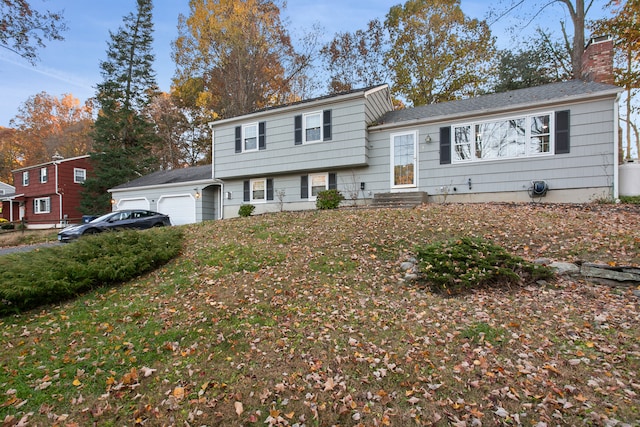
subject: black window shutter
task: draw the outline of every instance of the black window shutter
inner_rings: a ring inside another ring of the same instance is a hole
[[[269,200],[274,200],[274,196],[273,179],[267,179],[266,184],[267,188],[266,199]]]
[[[327,141],[332,139],[332,129],[331,122],[332,114],[332,110],[324,110],[323,113],[323,141]]]
[[[328,178],[328,188],[329,190],[333,189],[337,189],[337,177],[336,173],[329,173]]]
[[[440,127],[440,164],[451,164],[451,127]]]
[[[235,129],[235,152],[237,153],[242,152],[242,130],[241,126],[237,126]]]
[[[294,133],[295,145],[301,145],[302,143],[302,115],[296,115],[294,118]]]
[[[301,177],[301,199],[307,199],[309,198],[308,187],[308,175],[304,175],[302,176]]]
[[[259,122],[258,138],[258,142],[259,150],[265,150],[266,148],[266,122],[262,121],[264,122]]]
[[[564,110],[562,111],[557,111],[555,114],[555,154],[565,154],[570,152],[570,144],[569,131],[570,123],[569,116],[570,110]]]
[[[244,180],[244,199],[243,197],[244,202],[249,202],[250,200],[250,181],[246,180],[245,182]]]

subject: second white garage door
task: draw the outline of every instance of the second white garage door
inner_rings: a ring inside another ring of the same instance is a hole
[[[161,196],[158,200],[158,211],[165,214],[169,215],[172,225],[178,225],[194,223],[196,222],[196,211],[195,200],[192,195],[188,194],[184,195],[177,195]]]

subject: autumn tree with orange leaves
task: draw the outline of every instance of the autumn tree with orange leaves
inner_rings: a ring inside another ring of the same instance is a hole
[[[178,98],[207,109],[211,119],[241,115],[262,108],[295,100],[294,85],[310,64],[309,56],[297,54],[292,45],[290,37],[280,17],[281,8],[285,2],[266,0],[189,0],[190,12],[189,17],[179,16],[178,36],[173,45],[173,57],[176,64],[176,71],[173,83]]]
[[[42,92],[32,96],[19,107],[18,113],[10,122],[12,129],[3,129],[0,135],[0,179],[5,180],[11,178],[11,170],[21,167],[50,161],[55,153],[67,158],[88,154],[92,144],[92,140],[89,134],[93,123],[92,114],[92,106],[89,101],[83,105],[71,94],[64,94],[60,98]]]

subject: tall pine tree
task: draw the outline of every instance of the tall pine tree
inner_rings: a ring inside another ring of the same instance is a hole
[[[111,39],[108,43],[107,59],[99,64],[104,81],[97,85],[96,99],[99,107],[99,114],[95,122],[93,135],[94,143],[91,158],[94,170],[87,178],[81,202],[83,212],[89,214],[102,213],[110,209],[110,196],[106,190],[146,174],[154,170],[154,161],[150,155],[152,146],[157,140],[152,123],[148,121],[143,112],[154,96],[159,92],[152,66],[154,59],[152,51],[153,32],[152,13],[152,0],[137,0],[137,10],[123,18],[123,25],[115,34],[110,32]]]

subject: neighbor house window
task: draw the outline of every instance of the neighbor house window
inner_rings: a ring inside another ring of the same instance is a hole
[[[74,183],[84,183],[86,179],[86,169],[76,168],[74,168]]]
[[[40,171],[40,182],[43,183],[47,183],[48,179],[47,170],[47,168],[41,168]]]
[[[34,199],[34,213],[37,214],[50,213],[50,199],[51,198],[48,197],[44,198],[40,198]]]
[[[551,114],[543,114],[539,115],[519,117],[453,126],[453,162],[461,162],[519,158],[551,153],[552,144],[551,135]]]
[[[29,184],[29,171],[24,171],[22,174],[22,182],[23,186],[28,186]]]

